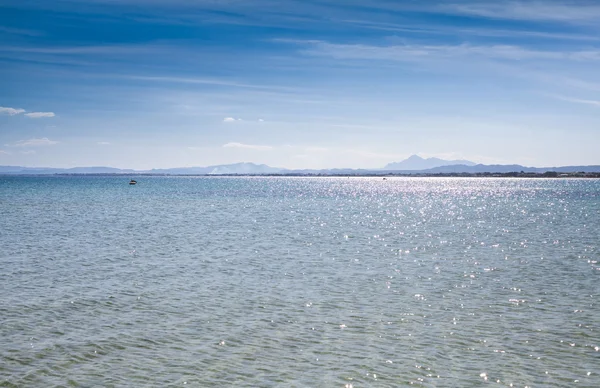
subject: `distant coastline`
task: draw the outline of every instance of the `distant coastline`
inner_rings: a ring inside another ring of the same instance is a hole
[[[466,160],[446,160],[435,158],[429,158],[425,159],[416,155],[412,156],[400,162],[389,163],[382,168],[339,168],[317,169],[295,169],[283,168],[249,162],[242,162],[230,164],[189,167],[163,168],[157,168],[141,170],[99,166],[64,168],[42,167],[0,166],[0,175],[84,175],[103,174],[171,176],[405,176],[478,177],[597,177],[600,172],[600,165],[583,165],[532,167],[515,164],[495,164],[491,165],[479,164]]]
[[[0,172],[0,176],[21,177],[311,177],[318,178],[339,177],[343,178],[350,177],[371,177],[386,178],[390,177],[421,178],[528,178],[600,178],[600,172],[586,172],[562,173],[551,171],[542,173],[522,172],[496,173],[422,173],[418,172],[412,173],[394,173],[390,172],[374,173],[338,174],[316,173],[277,173],[255,174],[185,174],[149,173],[68,173],[42,174],[10,174]]]
[[[273,167],[268,165],[245,162],[221,165],[169,168],[157,168],[141,170],[99,166],[63,168],[43,167],[0,166],[0,175],[135,175],[158,176],[394,176],[483,177],[598,177],[600,173],[600,165],[584,165],[532,167],[515,164],[496,164],[492,165],[478,164],[464,160],[445,160],[434,158],[425,159],[414,155],[403,161],[391,163],[381,168],[352,168],[296,169]]]

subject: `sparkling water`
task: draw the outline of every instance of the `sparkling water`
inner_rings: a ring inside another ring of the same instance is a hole
[[[591,179],[297,178],[137,177],[138,185],[128,186],[130,177],[0,177],[0,387],[40,386],[353,387],[394,387],[408,385],[432,387],[507,386],[522,387],[600,386],[600,181]]]

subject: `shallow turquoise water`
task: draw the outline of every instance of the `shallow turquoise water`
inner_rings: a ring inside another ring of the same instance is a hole
[[[102,177],[0,177],[0,386],[102,386],[393,387],[413,384],[430,387],[507,386],[600,386],[600,247],[600,180],[389,178],[242,178],[139,177],[137,186],[128,186],[128,178]]]

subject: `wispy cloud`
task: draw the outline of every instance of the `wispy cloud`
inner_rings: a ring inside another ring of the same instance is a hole
[[[8,34],[17,35],[30,36],[34,37],[38,36],[42,36],[43,34],[42,32],[33,30],[16,28],[12,28],[3,26],[0,26],[0,32]]]
[[[128,55],[151,54],[168,48],[164,46],[148,44],[144,45],[139,44],[124,44],[120,45],[99,45],[77,46],[36,47],[28,46],[6,45],[0,47],[0,52],[17,52],[43,54],[62,55]]]
[[[580,89],[590,91],[600,91],[600,81],[581,78],[574,78],[570,75],[574,72],[570,71],[568,77],[563,74],[555,72],[549,72],[541,71],[539,68],[527,69],[519,69],[516,75],[529,81],[536,81],[551,85],[558,86],[562,88]],[[586,77],[586,74],[580,74],[578,76]]]
[[[136,80],[152,82],[173,83],[222,86],[251,89],[268,90],[291,91],[295,91],[295,89],[278,86],[253,84],[222,79],[206,78],[201,78],[164,76],[115,76],[118,78],[124,78],[132,80]]]
[[[101,142],[97,142],[97,145],[109,145],[112,143],[104,141],[99,141]]]
[[[242,119],[238,118],[237,119],[232,117],[227,117],[223,119],[223,122],[227,123],[231,123],[239,121],[242,121]]]
[[[592,22],[596,23],[600,18],[600,6],[596,3],[578,3],[573,1],[569,2],[549,1],[489,1],[489,2],[445,4],[434,8],[434,12],[445,12],[497,19],[568,22]]]
[[[29,155],[36,154],[36,151],[32,150],[27,150],[23,151],[20,151],[21,154],[25,155]]]
[[[0,149],[0,155],[10,155],[10,152],[3,150]]]
[[[0,107],[0,114],[3,115],[9,115],[11,116],[20,114],[25,112],[25,110],[23,109],[7,107]]]
[[[54,141],[45,137],[43,138],[34,138],[26,140],[23,140],[15,142],[12,146],[17,147],[31,147],[48,146],[58,144],[58,141]]]
[[[416,59],[431,58],[477,57],[510,60],[561,60],[594,61],[600,60],[600,50],[564,51],[550,51],[534,50],[523,47],[510,45],[471,45],[467,44],[455,45],[394,45],[382,46],[359,44],[338,44],[321,41],[290,41],[308,46],[306,49],[301,50],[303,54],[332,57],[338,59],[350,59],[406,61],[412,61]]]
[[[30,113],[25,113],[25,117],[26,116],[30,118],[48,118],[55,117],[55,113],[51,112],[32,112]]]
[[[245,144],[237,142],[229,142],[231,143],[224,144],[223,147],[226,148],[239,148],[243,149],[260,150],[272,150],[273,148],[274,147],[263,145],[257,145]]]
[[[564,101],[581,104],[588,105],[600,108],[600,100],[595,100],[581,99],[564,96],[555,95],[553,97],[558,99]]]
[[[377,22],[369,20],[343,20],[344,23],[353,25],[357,27],[374,30],[398,32],[403,34],[439,36],[454,36],[480,38],[482,37],[535,38],[542,38],[551,40],[600,41],[600,36],[593,34],[571,33],[566,32],[526,30],[518,29],[502,29],[485,27],[475,28],[465,28],[464,26],[438,25],[408,25],[400,23],[395,23]]]
[[[7,115],[11,116],[18,115],[24,113],[24,115],[30,118],[44,118],[55,117],[55,113],[51,112],[34,112],[26,113],[25,114],[26,110],[18,108],[4,107],[0,107],[0,115]]]
[[[37,6],[55,10],[59,9],[68,10],[72,3],[78,3],[80,9],[92,9],[97,13],[116,14],[134,21],[161,24],[194,25],[199,22],[208,23],[288,27],[294,23],[335,23],[352,17],[366,19],[386,11],[390,13],[421,13],[463,15],[481,18],[508,20],[543,21],[574,23],[596,23],[600,16],[600,5],[594,0],[498,0],[491,1],[479,0],[429,0],[420,2],[412,1],[373,0],[369,2],[358,0],[325,0],[313,1],[291,0],[256,0],[250,1],[228,0],[223,1],[207,0],[85,0],[71,0],[48,3],[38,2]],[[129,11],[131,5],[139,6],[134,16]],[[150,12],[158,7],[162,12]],[[101,8],[96,4],[105,4]]]

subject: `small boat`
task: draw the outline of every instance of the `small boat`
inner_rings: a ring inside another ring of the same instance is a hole
[[[132,179],[131,181],[130,179],[129,185],[136,185],[137,183],[138,182]]]

